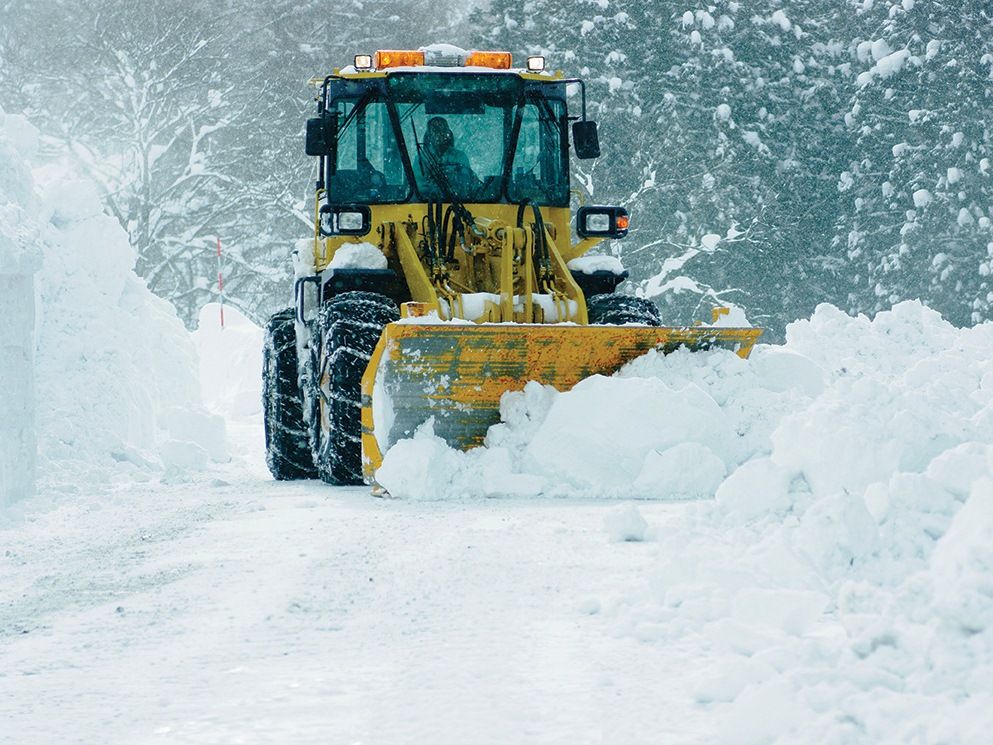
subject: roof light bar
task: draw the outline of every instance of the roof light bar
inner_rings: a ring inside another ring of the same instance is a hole
[[[368,70],[372,68],[373,64],[373,59],[372,55],[366,54],[356,54],[353,61],[354,67],[358,70]]]

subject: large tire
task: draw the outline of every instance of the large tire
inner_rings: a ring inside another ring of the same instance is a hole
[[[601,294],[590,297],[587,301],[589,323],[599,325],[620,325],[631,323],[658,327],[662,324],[660,314],[656,305],[648,299],[624,295],[610,294]]]
[[[318,476],[312,457],[307,424],[304,417],[303,399],[299,385],[294,310],[288,309],[273,314],[265,328],[263,355],[263,408],[267,466],[276,480],[310,479]]]
[[[399,319],[396,303],[384,295],[368,292],[347,292],[334,297],[323,306],[318,321],[321,338],[321,366],[317,378],[327,429],[319,428],[317,432],[318,444],[315,455],[318,472],[322,480],[335,485],[363,484],[361,444],[361,380],[372,354],[386,324]]]

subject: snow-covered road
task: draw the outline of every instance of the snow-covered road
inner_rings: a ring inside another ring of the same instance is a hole
[[[275,483],[268,479],[257,451],[258,432],[242,430],[236,439],[251,451],[247,462],[183,484],[150,483],[81,496],[0,531],[0,742],[21,745],[57,743],[330,743],[707,741],[705,726],[685,689],[688,652],[615,635],[597,612],[600,599],[641,587],[657,554],[654,543],[612,543],[602,521],[617,505],[559,500],[500,500],[423,503],[373,499],[364,488],[335,489],[316,483]],[[682,506],[655,504],[641,509],[657,525]]]

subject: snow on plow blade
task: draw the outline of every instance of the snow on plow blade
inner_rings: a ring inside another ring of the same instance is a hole
[[[655,348],[668,353],[682,346],[697,350],[719,347],[735,351],[740,357],[747,357],[762,329],[744,328],[618,326],[597,325],[419,324],[406,322],[387,324],[362,380],[362,445],[365,476],[370,483],[388,448],[402,438],[411,436],[419,425],[434,416],[434,432],[451,446],[466,449],[482,444],[489,426],[500,422],[499,403],[503,392],[520,390],[531,380],[567,390],[583,379],[596,374],[610,375],[628,362]]]

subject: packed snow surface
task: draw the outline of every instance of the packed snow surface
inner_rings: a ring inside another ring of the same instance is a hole
[[[228,421],[231,462],[210,462],[174,436],[159,446],[174,449],[172,464],[119,462],[106,483],[82,479],[72,495],[48,485],[0,525],[0,745],[44,742],[178,745],[287,742],[672,743],[679,745],[875,745],[879,743],[986,745],[993,716],[993,325],[957,330],[917,303],[904,303],[870,321],[823,305],[811,319],[791,324],[784,346],[759,346],[747,362],[725,352],[642,356],[613,377],[594,377],[565,393],[535,384],[503,398],[503,423],[489,430],[486,447],[461,454],[433,435],[430,422],[391,450],[379,475],[398,499],[372,499],[365,488],[333,488],[317,482],[273,482],[265,471],[256,394],[260,331],[229,308],[221,331],[217,306],[205,308],[196,338],[205,402]],[[85,445],[81,451],[51,453],[51,464],[79,467],[79,452],[102,464],[102,450]],[[119,387],[80,392],[85,400],[112,405]],[[186,390],[185,407],[199,407],[200,391]]]

